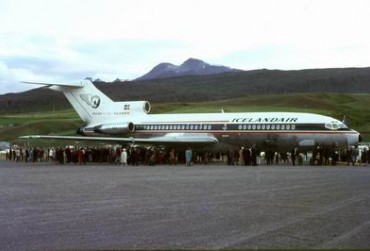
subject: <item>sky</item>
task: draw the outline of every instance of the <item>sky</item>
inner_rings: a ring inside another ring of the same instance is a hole
[[[166,62],[179,65],[190,57],[200,59],[210,64],[221,65],[244,70],[263,69],[296,70],[300,69],[346,67],[370,67],[370,1],[366,0],[0,0],[0,94],[20,92],[34,87],[18,82],[22,81],[49,82],[76,82],[88,77],[111,81],[116,79],[131,80],[141,76],[149,71],[159,63]]]

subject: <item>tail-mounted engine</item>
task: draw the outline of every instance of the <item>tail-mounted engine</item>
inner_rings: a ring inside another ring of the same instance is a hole
[[[81,135],[88,136],[92,136],[97,134],[102,134],[123,135],[129,133],[134,132],[135,128],[134,124],[131,122],[124,122],[122,123],[113,123],[101,124],[96,126],[86,127],[82,127],[77,130],[77,133]]]
[[[149,102],[147,101],[130,101],[128,102],[116,102],[118,107],[121,107],[125,113],[132,114],[143,113],[147,114],[150,112],[151,108],[151,106]]]
[[[98,133],[107,134],[125,134],[133,132],[135,128],[133,123],[131,122],[127,123],[120,123],[102,124],[94,127],[94,132]]]

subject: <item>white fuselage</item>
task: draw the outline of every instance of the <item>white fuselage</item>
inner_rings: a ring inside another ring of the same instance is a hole
[[[318,144],[325,145],[335,145],[339,147],[344,147],[358,143],[359,133],[346,127],[343,123],[333,118],[316,114],[304,113],[278,112],[257,112],[255,113],[215,113],[169,114],[146,114],[139,116],[130,116],[128,121],[123,117],[119,120],[112,121],[111,124],[128,123],[132,123],[135,127],[133,131],[125,134],[136,138],[149,138],[176,134],[181,140],[181,135],[191,134],[194,135],[210,135],[216,138],[219,142],[211,148],[224,149],[230,146],[248,146],[257,145],[261,148],[270,148],[276,150],[286,150],[294,147],[307,148],[311,148]],[[186,148],[186,144],[182,146]]]

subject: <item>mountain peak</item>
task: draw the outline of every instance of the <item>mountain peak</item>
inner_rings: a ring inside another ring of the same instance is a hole
[[[224,73],[230,72],[241,71],[223,66],[219,66],[211,65],[201,60],[193,58],[190,58],[185,61],[179,66],[174,65],[170,63],[161,63],[156,66],[150,71],[146,74],[134,80],[139,80],[160,79],[174,77],[182,76],[201,75],[208,75]]]
[[[180,65],[180,67],[190,69],[200,68],[204,68],[210,65],[201,60],[192,58],[190,58],[184,62]]]
[[[181,64],[182,65],[201,64],[206,64],[205,62],[199,59],[191,58],[188,59]]]

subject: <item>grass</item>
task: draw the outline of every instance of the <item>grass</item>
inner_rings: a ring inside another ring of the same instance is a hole
[[[283,95],[270,95],[248,96],[240,98],[208,102],[188,103],[170,103],[152,104],[152,113],[187,113],[220,112],[222,108],[225,112],[260,112],[275,111],[298,112],[306,112],[322,114],[342,120],[344,114],[350,121],[350,127],[362,133],[364,137],[365,141],[370,141],[370,94],[287,94]],[[76,129],[84,124],[72,108],[66,110],[43,112],[36,112],[24,114],[10,114],[0,116],[0,141],[19,142],[18,136],[34,134],[53,135],[75,135]]]

